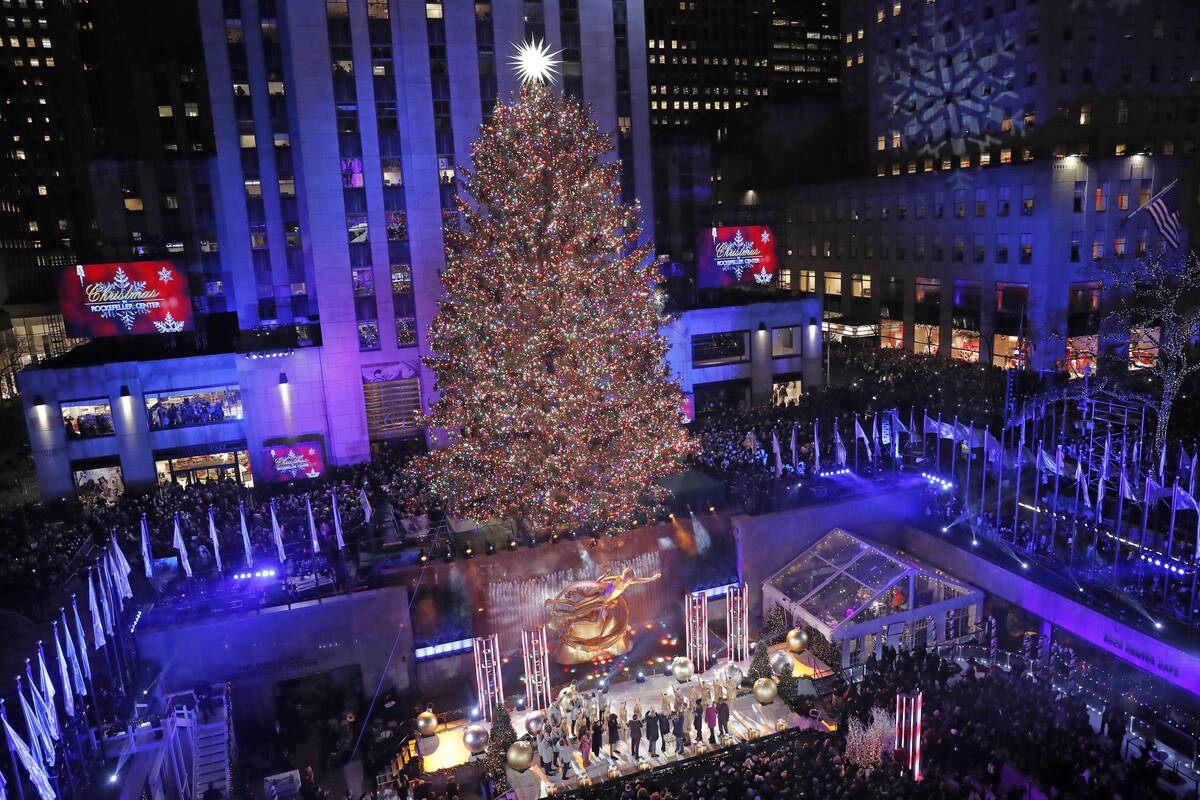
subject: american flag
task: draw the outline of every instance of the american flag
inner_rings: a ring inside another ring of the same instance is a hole
[[[1146,204],[1145,209],[1151,216],[1161,238],[1173,249],[1178,249],[1180,242],[1181,223],[1177,212],[1169,211],[1161,196]]]

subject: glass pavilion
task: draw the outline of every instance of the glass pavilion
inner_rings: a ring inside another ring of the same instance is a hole
[[[983,593],[909,557],[869,544],[844,530],[835,527],[762,584],[764,611],[778,604],[797,625],[809,625],[831,642],[841,646],[843,667],[863,662],[872,651],[878,655],[886,643],[901,649],[956,640],[974,634],[981,617]]]

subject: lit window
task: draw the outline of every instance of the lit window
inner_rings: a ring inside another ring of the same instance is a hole
[[[441,3],[426,3],[426,13],[427,19],[439,19],[443,18],[443,8]]]
[[[124,200],[124,208],[128,211],[143,211],[143,200],[139,197],[126,197]]]
[[[199,117],[198,104],[194,102],[187,102],[185,105],[185,116],[190,117]]]
[[[37,189],[39,196],[43,196],[47,195],[48,190],[46,185],[38,185]]]
[[[158,113],[159,117],[164,118],[168,118],[173,116],[173,110],[172,106],[168,105],[159,105],[158,108]]]
[[[1091,123],[1092,111],[1092,107],[1090,103],[1085,103],[1080,106],[1079,123],[1081,125],[1087,125]]]

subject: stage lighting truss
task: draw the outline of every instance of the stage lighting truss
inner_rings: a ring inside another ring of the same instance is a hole
[[[494,708],[503,703],[503,696],[501,665],[497,633],[475,638],[473,644],[479,705],[480,712],[487,722],[491,723]]]
[[[748,586],[744,583],[732,585],[726,595],[726,616],[728,628],[728,641],[727,654],[730,661],[742,661],[750,657],[749,646],[749,633],[748,620],[749,598]]]
[[[708,597],[704,591],[687,593],[684,598],[686,611],[687,655],[691,660],[696,672],[702,672],[707,665],[708,641]]]
[[[525,684],[528,700],[528,707],[531,711],[548,709],[551,703],[551,691],[546,626],[540,626],[534,629],[522,629],[522,642],[525,673]]]

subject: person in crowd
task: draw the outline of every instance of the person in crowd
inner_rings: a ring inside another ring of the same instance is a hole
[[[537,737],[536,747],[543,771],[547,776],[554,775],[555,753],[549,730],[543,729]]]
[[[727,698],[723,696],[718,701],[716,705],[716,713],[719,730],[722,737],[729,736],[729,730],[730,706]]]
[[[652,758],[657,755],[657,747],[660,736],[659,719],[657,712],[652,709],[646,713],[645,722],[645,732],[648,745],[649,754]]]
[[[616,758],[615,752],[616,746],[619,742],[619,722],[616,713],[610,713],[607,724],[609,753],[610,758]]]
[[[590,729],[584,727],[579,738],[579,748],[582,766],[585,774],[590,767],[591,745],[591,736]]]
[[[715,745],[717,742],[716,738],[717,726],[717,711],[711,700],[703,705],[705,705],[704,711],[705,721],[709,731],[709,743]]]
[[[594,722],[591,733],[591,739],[594,752],[599,756],[603,756],[603,726],[600,718],[598,715]]]

